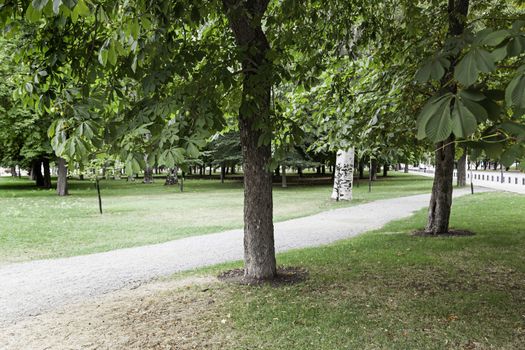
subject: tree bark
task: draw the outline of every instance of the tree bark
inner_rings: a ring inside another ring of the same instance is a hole
[[[455,145],[453,137],[451,137],[445,141],[437,145],[438,149],[436,152],[436,164],[434,180],[429,208],[428,215],[428,219],[426,231],[433,234],[443,234],[448,233],[452,201],[454,163]]]
[[[244,184],[244,250],[245,278],[251,280],[260,280],[273,279],[276,274],[276,265],[274,240],[272,187],[272,176],[269,166],[271,155],[271,134],[270,105],[271,85],[271,63],[267,61],[267,55],[270,49],[269,43],[263,30],[261,20],[267,8],[269,0],[223,0],[227,16],[238,47],[242,52],[243,85],[242,100],[239,112],[239,122],[240,136],[243,156]],[[267,141],[259,146],[258,142],[261,136],[266,136]]]
[[[282,169],[281,174],[282,184],[282,188],[287,188],[287,183],[286,170],[286,166],[284,165],[281,166]]]
[[[362,158],[358,165],[359,175],[359,179],[363,179],[365,178],[364,173],[365,165],[363,160]]]
[[[43,176],[43,185],[42,187],[46,189],[50,189],[52,186],[51,180],[51,176],[49,160],[48,158],[43,158],[42,161],[44,173]]]
[[[455,139],[451,135],[446,141],[436,144],[436,163],[434,180],[428,214],[428,218],[426,231],[435,235],[448,233],[452,201],[454,161],[455,155]],[[449,0],[448,5],[449,28],[448,37],[460,36],[464,31],[467,16],[469,7],[469,0]],[[457,84],[447,84],[453,79],[452,75],[457,61],[457,56],[451,60],[451,65],[447,71],[442,81],[442,86],[446,86],[449,91],[453,93],[457,92]]]
[[[221,183],[224,183],[225,178],[226,174],[226,169],[225,165],[221,165],[220,171],[221,169],[220,176]]]
[[[59,157],[57,160],[58,171],[57,188],[57,195],[60,196],[67,196],[68,194],[68,185],[67,178],[68,172],[65,159]]]
[[[407,161],[404,165],[404,173],[409,173],[409,165]]]
[[[337,201],[342,200],[348,201],[352,199],[353,180],[354,164],[354,148],[347,150],[340,150],[337,152],[336,169],[334,180],[333,192],[332,193],[331,198]]]
[[[457,185],[458,187],[462,187],[466,186],[467,182],[466,180],[467,162],[467,155],[466,150],[464,150],[463,155],[458,159],[457,166]]]
[[[154,182],[153,179],[153,169],[148,165],[147,164],[144,170],[144,176],[143,183],[146,184],[151,184]]]
[[[42,163],[41,159],[36,159],[32,161],[31,166],[31,180],[35,180],[36,186],[41,187],[44,185],[44,178],[42,172]]]
[[[168,173],[166,177],[165,184],[163,184],[167,186],[174,185],[178,184],[178,177],[177,175],[178,171],[178,167],[175,167],[173,168],[168,169]]]
[[[383,177],[387,177],[388,176],[389,166],[388,164],[384,164],[383,169]]]
[[[370,168],[371,174],[371,179],[372,181],[376,181],[377,179],[378,161],[375,159],[373,159],[371,163],[371,170]]]

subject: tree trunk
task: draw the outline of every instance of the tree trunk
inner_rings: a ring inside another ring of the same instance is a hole
[[[44,176],[43,178],[41,167],[42,169],[42,163],[41,159],[36,159],[32,161],[31,166],[31,180],[35,180],[36,186],[41,187],[44,185]]]
[[[58,171],[57,188],[57,195],[60,196],[67,196],[68,194],[68,187],[67,176],[68,172],[65,159],[59,157],[57,160]]]
[[[388,176],[389,166],[388,164],[384,164],[383,169],[383,177],[387,177]]]
[[[408,162],[404,164],[404,173],[409,173],[409,166]]]
[[[364,179],[365,177],[364,178],[364,173],[365,165],[363,160],[361,160],[358,165],[359,173],[359,179]]]
[[[43,158],[42,161],[44,173],[43,176],[43,185],[42,187],[46,189],[50,189],[52,187],[51,178],[50,168],[49,159],[45,158]]]
[[[378,161],[375,159],[373,159],[371,163],[371,170],[370,168],[371,174],[371,179],[372,181],[376,181],[377,179]]]
[[[299,177],[303,177],[303,167],[302,169],[299,165],[299,167],[297,167],[297,175],[299,175]]]
[[[336,170],[334,180],[333,192],[332,193],[331,198],[337,201],[341,200],[345,200],[347,201],[352,200],[353,176],[354,166],[354,148],[345,151],[341,150],[337,151]]]
[[[467,158],[467,154],[465,149],[462,156],[458,159],[457,168],[457,186],[460,187],[465,187],[467,183],[466,178]]]
[[[284,165],[282,165],[281,177],[282,181],[282,188],[287,188],[287,183],[286,170],[286,166]]]
[[[146,167],[144,170],[144,176],[143,183],[146,184],[151,184],[154,182],[153,179],[153,169],[148,165],[146,165]]]
[[[445,141],[438,144],[436,154],[436,164],[434,180],[429,208],[426,232],[434,234],[444,234],[448,232],[452,201],[453,181],[455,146],[453,136]]]
[[[163,185],[174,185],[178,184],[178,177],[177,175],[178,171],[178,167],[173,167],[175,168],[170,168],[168,169],[168,173],[166,177],[165,184]]]
[[[272,188],[272,174],[268,168],[271,157],[271,142],[265,142],[259,146],[258,142],[264,134],[271,132],[270,108],[271,80],[271,63],[266,60],[270,47],[262,27],[261,19],[266,11],[269,0],[254,0],[247,2],[243,0],[223,0],[231,27],[238,47],[242,49],[243,87],[242,100],[239,112],[239,126],[243,157],[244,183],[244,250],[245,278],[249,280],[258,280],[273,279],[276,274],[276,265],[274,241]],[[271,135],[267,135],[266,139],[271,140]]]
[[[221,183],[224,183],[226,173],[226,169],[225,165],[221,165],[220,171],[221,169],[220,176]]]
[[[455,139],[451,135],[446,141],[436,144],[436,163],[434,180],[428,215],[428,219],[426,231],[435,235],[448,233],[452,201],[454,161],[455,155]],[[460,35],[464,32],[465,25],[469,7],[469,0],[449,0],[448,7],[448,16],[449,24],[448,37],[454,37]],[[457,89],[457,85],[453,83],[449,84],[452,79],[453,72],[457,61],[457,56],[451,60],[451,65],[442,81],[442,86],[448,85],[447,87],[448,91],[455,93]]]
[[[16,170],[16,166],[11,166],[10,168],[10,172],[12,177],[16,177],[17,175]]]

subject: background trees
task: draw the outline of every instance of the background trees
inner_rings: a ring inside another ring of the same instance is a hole
[[[472,154],[480,150],[506,164],[523,156],[523,86],[522,52],[525,47],[522,22],[513,20],[522,15],[518,6],[495,0],[475,4],[467,17],[467,0],[418,2],[394,0],[380,2],[235,0],[211,1],[43,1],[6,2],[0,11],[5,30],[22,70],[3,91],[5,117],[2,122],[13,128],[24,119],[39,123],[38,132],[28,135],[11,131],[2,136],[9,147],[1,151],[5,162],[32,161],[35,176],[41,167],[35,163],[51,158],[50,144],[60,166],[59,194],[66,194],[65,164],[82,169],[89,161],[106,158],[121,161],[128,176],[145,170],[146,182],[153,168],[186,169],[203,155],[205,163],[219,164],[224,168],[242,162],[245,183],[246,277],[253,279],[272,278],[275,274],[272,220],[271,172],[280,166],[318,165],[335,161],[335,151],[356,148],[358,169],[368,163],[373,176],[382,165],[386,176],[390,165],[413,160],[424,150],[436,151],[438,168],[428,231],[446,233],[450,209],[455,142],[461,142]],[[222,135],[212,139],[208,153],[201,154],[212,135]],[[16,115],[30,112],[30,119]],[[416,136],[427,141],[416,144]],[[24,133],[31,129],[19,124]],[[415,115],[422,110],[416,125]]]

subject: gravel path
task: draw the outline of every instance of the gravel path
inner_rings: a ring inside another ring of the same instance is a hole
[[[243,230],[233,230],[220,233],[191,237],[165,243],[68,258],[34,261],[9,265],[0,268],[0,325],[8,324],[64,306],[124,288],[133,288],[152,279],[182,271],[223,262],[242,259],[243,255],[242,247],[243,237]],[[276,250],[280,252],[297,248],[317,246],[354,236],[367,231],[380,228],[387,222],[409,216],[415,211],[428,206],[429,194],[382,200],[347,208],[333,210],[307,217],[281,222],[275,224],[275,238]],[[468,190],[455,191],[455,196],[466,194]]]

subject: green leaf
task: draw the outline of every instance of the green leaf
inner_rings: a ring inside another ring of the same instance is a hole
[[[457,99],[452,113],[452,130],[455,136],[459,138],[465,138],[471,135],[476,131],[477,127],[477,122],[476,118],[468,108],[462,103],[461,99]]]
[[[117,62],[117,55],[114,42],[111,42],[109,49],[107,53],[107,61],[113,66],[115,66]]]
[[[488,114],[484,107],[479,103],[477,102],[472,101],[468,99],[465,99],[461,101],[465,106],[469,110],[479,123],[481,123],[487,120],[488,118]]]
[[[507,30],[500,30],[493,32],[484,37],[481,41],[481,45],[493,46],[494,47],[499,45],[505,40],[510,37],[510,32]]]
[[[491,143],[485,143],[483,147],[484,150],[487,156],[492,159],[499,159],[500,156],[503,150],[503,143],[501,142],[493,142]]]
[[[514,136],[525,139],[525,125],[519,124],[515,122],[509,121],[499,124],[499,128],[502,129],[507,132]]]
[[[498,62],[506,58],[507,56],[507,46],[505,45],[495,49],[490,53],[491,57],[494,62]]]
[[[521,108],[525,108],[525,74],[520,74],[514,78],[508,86],[506,90],[505,95],[506,104],[510,107],[515,106]]]
[[[99,52],[98,59],[99,63],[103,66],[106,66],[108,58],[108,50],[107,50],[104,45],[100,50]]]
[[[509,148],[502,153],[500,158],[500,162],[506,167],[510,167],[517,160],[523,156],[523,150],[520,144],[515,144]]]
[[[28,21],[33,23],[38,21],[41,17],[42,12],[38,10],[30,4],[27,9],[26,12],[25,16]]]
[[[137,18],[135,18],[130,24],[130,33],[135,40],[137,40],[139,36],[140,30],[140,26]]]
[[[198,158],[200,154],[199,150],[193,143],[189,142],[188,143],[187,148],[187,152],[190,157],[193,158]]]
[[[446,69],[450,67],[450,61],[443,57],[435,57],[428,61],[417,73],[415,78],[418,82],[423,83],[430,80],[439,80],[445,75]]]
[[[81,16],[85,17],[90,15],[91,13],[89,8],[86,4],[84,0],[79,0],[76,5],[74,9],[74,11],[77,11],[78,15]]]
[[[486,96],[478,91],[472,90],[461,90],[459,94],[461,98],[466,99],[473,101],[481,101],[487,98],[486,97]]]
[[[452,94],[448,93],[433,102],[431,106],[423,111],[425,114],[420,119],[418,128],[424,128],[424,135],[434,142],[439,142],[444,140],[449,137],[452,131],[451,109],[450,104],[453,98],[454,98]]]
[[[458,64],[455,69],[454,76],[459,82],[465,86],[470,86],[476,82],[481,71],[487,73],[495,70],[495,65],[492,57],[488,51],[479,48],[475,48],[468,52]]]
[[[499,118],[502,114],[503,109],[502,108],[499,104],[494,101],[490,99],[486,99],[486,100],[480,102],[480,104],[485,110],[487,112],[487,116],[490,120],[495,121],[499,120]]]
[[[507,46],[507,53],[508,57],[513,57],[521,55],[525,48],[525,38],[524,38],[520,35],[516,36],[514,36],[509,42]]]

